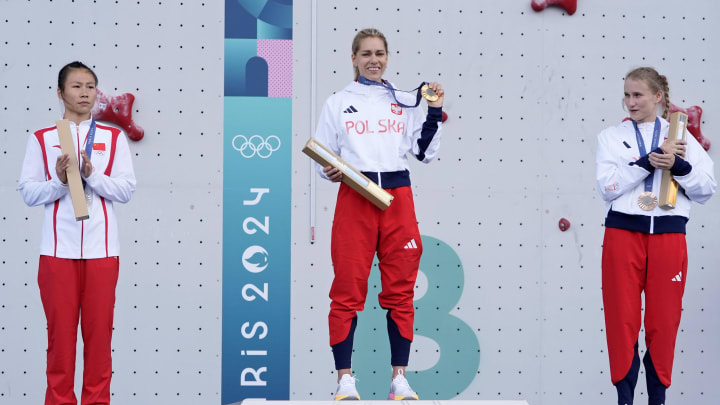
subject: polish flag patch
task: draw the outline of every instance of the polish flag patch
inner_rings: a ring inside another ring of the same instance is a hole
[[[403,110],[402,109],[398,104],[391,103],[391,112],[397,115],[402,115]]]

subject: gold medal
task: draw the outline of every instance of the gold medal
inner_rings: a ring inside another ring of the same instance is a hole
[[[439,97],[435,92],[434,90],[430,88],[428,84],[426,84],[421,87],[421,93],[422,95],[427,101],[432,102],[437,101]]]
[[[646,191],[639,195],[638,200],[638,204],[640,208],[646,211],[650,211],[654,209],[658,204],[658,198],[652,192]]]

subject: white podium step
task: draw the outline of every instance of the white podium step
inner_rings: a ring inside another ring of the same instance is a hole
[[[343,403],[357,405],[393,404],[398,405],[529,405],[527,401],[521,400],[430,400],[408,401],[374,400],[370,401],[364,400],[358,401],[342,401]],[[341,401],[319,401],[315,400],[303,401],[282,401],[258,399],[247,399],[239,403],[230,405],[307,405],[314,404],[323,405],[336,404]]]

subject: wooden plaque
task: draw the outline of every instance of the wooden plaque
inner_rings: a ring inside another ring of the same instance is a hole
[[[77,221],[88,219],[89,217],[88,209],[79,169],[79,165],[69,122],[68,120],[61,120],[56,122],[62,153],[69,155],[70,164],[66,171],[67,179],[75,216]]]
[[[376,206],[382,210],[388,209],[394,197],[360,172],[347,163],[328,148],[311,138],[306,144],[302,151],[322,166],[332,166],[339,169],[343,175],[341,180],[362,195]]]
[[[678,184],[672,177],[670,170],[663,170],[662,174],[660,191],[659,206],[664,209],[674,209],[676,205],[676,201],[678,190]],[[670,125],[668,135],[668,139],[675,140],[679,139],[686,140],[686,131],[688,120],[688,116],[681,112],[675,112],[670,115]]]

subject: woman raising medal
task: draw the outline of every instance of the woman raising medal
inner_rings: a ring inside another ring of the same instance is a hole
[[[369,275],[374,255],[378,255],[382,286],[378,301],[387,312],[387,328],[390,341],[392,376],[389,399],[401,400],[418,399],[405,377],[413,334],[414,311],[413,295],[422,249],[421,239],[416,220],[408,166],[408,153],[425,164],[434,159],[439,149],[444,91],[439,83],[430,83],[422,90],[429,102],[426,116],[417,106],[419,100],[407,93],[395,91],[393,85],[382,78],[388,64],[388,46],[384,35],[376,29],[363,29],[353,39],[351,58],[355,72],[355,80],[327,99],[321,112],[315,138],[391,194],[395,198],[384,212],[344,183],[340,184],[332,229],[331,253],[334,270],[334,278],[330,292],[329,335],[338,376],[336,400],[360,399],[351,370],[353,338],[357,320],[356,312],[363,310],[367,292]],[[321,177],[334,182],[342,181],[342,173],[332,166],[318,167]]]

